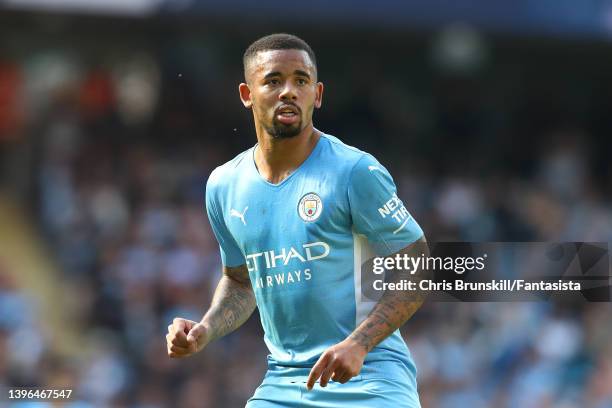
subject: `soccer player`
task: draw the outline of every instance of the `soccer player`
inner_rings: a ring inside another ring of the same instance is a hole
[[[421,305],[401,292],[385,292],[378,301],[368,301],[361,294],[361,265],[371,255],[387,256],[398,253],[420,256],[416,241],[425,242],[422,231],[398,198],[392,176],[374,157],[314,128],[312,120],[313,110],[322,106],[323,84],[317,80],[315,52],[302,40],[289,34],[274,34],[259,39],[249,46],[243,56],[245,83],[239,84],[239,95],[245,107],[252,110],[258,144],[211,172],[206,188],[206,206],[211,225],[220,246],[223,273],[210,307],[199,323],[177,317],[168,328],[167,345],[169,356],[175,358],[188,356],[203,349],[207,344],[235,330],[245,322],[257,306],[265,333],[264,340],[270,351],[267,374],[246,406],[250,408],[273,407],[419,407],[415,366],[398,329]]]

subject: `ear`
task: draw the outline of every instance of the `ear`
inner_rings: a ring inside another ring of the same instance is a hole
[[[316,92],[314,105],[317,109],[321,107],[322,105],[322,100],[324,88],[324,86],[322,82],[318,82],[316,85]]]
[[[245,83],[240,83],[239,88],[239,90],[240,98],[244,106],[249,110],[252,106],[251,92],[249,86]]]

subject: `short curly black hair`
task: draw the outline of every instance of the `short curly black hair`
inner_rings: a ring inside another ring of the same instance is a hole
[[[316,72],[317,67],[315,54],[311,47],[303,40],[297,36],[285,33],[275,33],[258,39],[247,48],[243,56],[243,65],[245,74],[246,75],[247,66],[251,58],[255,56],[259,52],[263,51],[292,49],[303,50],[308,54],[314,66]]]

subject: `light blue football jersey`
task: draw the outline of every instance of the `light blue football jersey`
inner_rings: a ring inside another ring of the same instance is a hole
[[[424,233],[397,196],[395,184],[388,171],[371,155],[345,144],[335,137],[323,134],[306,160],[289,176],[278,184],[270,184],[259,174],[254,161],[254,146],[213,171],[207,183],[206,194],[207,211],[215,235],[219,243],[223,265],[233,267],[246,264],[255,295],[271,364],[294,367],[311,367],[327,348],[343,340],[365,319],[375,303],[361,296],[361,266],[363,261],[375,255],[384,256],[397,252],[421,237]],[[369,352],[364,363],[394,360],[406,365],[414,375],[414,365],[401,335],[396,331]]]

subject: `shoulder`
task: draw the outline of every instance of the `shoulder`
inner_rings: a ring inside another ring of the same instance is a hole
[[[380,171],[387,174],[387,171],[374,156],[369,153],[347,144],[343,142],[335,136],[325,134],[321,136],[327,141],[329,153],[336,160],[340,166],[345,168],[350,178],[353,178],[357,174],[369,173],[375,171]]]
[[[347,144],[338,138],[328,134],[322,134],[322,138],[325,145],[323,154],[327,156],[326,159],[341,167],[343,167],[350,171],[359,163],[369,156],[372,157],[368,153],[361,150],[356,147]]]
[[[248,165],[248,160],[253,149],[252,147],[242,152],[227,162],[215,168],[211,173],[207,181],[206,187],[207,191],[212,191],[226,187],[232,184],[240,174],[244,174],[244,167]]]

